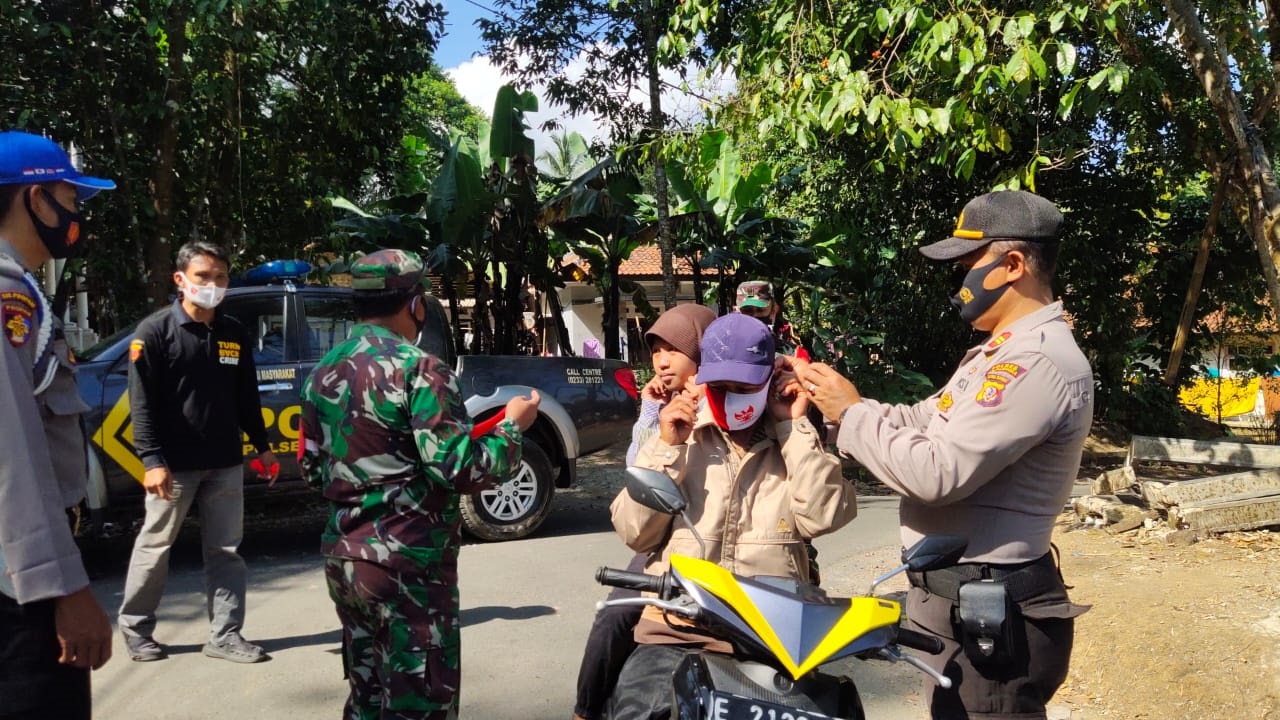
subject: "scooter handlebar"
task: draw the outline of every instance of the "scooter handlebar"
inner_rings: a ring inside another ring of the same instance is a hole
[[[942,640],[937,637],[921,633],[905,628],[899,628],[896,640],[897,645],[934,655],[940,654],[944,648]]]
[[[596,573],[596,581],[603,585],[654,593],[665,597],[668,585],[665,576],[658,576],[641,573],[635,573],[601,566]]]

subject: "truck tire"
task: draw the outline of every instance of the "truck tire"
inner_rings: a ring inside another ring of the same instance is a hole
[[[549,513],[555,482],[553,467],[545,452],[536,443],[526,440],[523,446],[521,463],[514,472],[512,479],[493,488],[462,497],[461,510],[464,527],[469,534],[481,540],[494,541],[514,540],[528,536],[540,526]]]

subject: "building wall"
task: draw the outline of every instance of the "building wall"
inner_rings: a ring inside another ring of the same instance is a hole
[[[569,282],[559,293],[565,324],[569,332],[570,346],[575,354],[581,354],[585,341],[593,338],[604,344],[603,321],[603,301],[597,288],[592,284]],[[622,359],[627,361],[648,362],[648,353],[644,347],[631,348],[628,336],[637,336],[638,332],[627,333],[627,327],[642,325],[642,319],[628,296],[624,295],[619,316],[621,321],[620,336]],[[649,303],[660,311],[662,306],[662,284],[660,280],[638,282],[645,290]],[[677,284],[677,303],[693,302],[692,282],[684,281]]]

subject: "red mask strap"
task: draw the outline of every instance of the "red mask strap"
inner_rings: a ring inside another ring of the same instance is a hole
[[[725,392],[714,389],[708,386],[705,391],[708,407],[716,424],[723,430],[728,431],[728,426],[725,411]]]

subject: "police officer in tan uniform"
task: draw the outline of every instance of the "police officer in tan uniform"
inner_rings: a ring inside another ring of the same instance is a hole
[[[945,644],[944,653],[924,659],[955,682],[947,691],[927,681],[933,718],[1045,718],[1045,705],[1066,677],[1073,636],[1073,618],[1087,608],[1070,603],[1050,545],[1053,523],[1070,495],[1092,419],[1092,372],[1051,294],[1062,214],[1048,200],[1022,190],[984,194],[966,205],[952,236],[920,249],[928,259],[959,264],[966,276],[953,300],[962,319],[989,336],[966,353],[954,375],[938,393],[915,405],[890,405],[861,397],[854,385],[825,365],[796,363],[798,381],[828,418],[840,420],[837,445],[900,495],[901,539],[905,548],[924,535],[956,535],[968,538],[968,548],[957,566],[911,576],[906,613],[915,629],[938,636]]]
[[[88,409],[78,396],[73,359],[60,326],[30,272],[52,258],[68,258],[81,247],[79,203],[99,191],[116,187],[112,181],[84,176],[73,167],[66,152],[46,138],[22,132],[0,132],[0,335],[0,406],[6,410],[4,432],[0,434],[0,719],[35,718],[90,718],[90,668],[100,668],[111,656],[111,625],[93,595],[68,519],[86,493],[87,454],[79,414]]]

